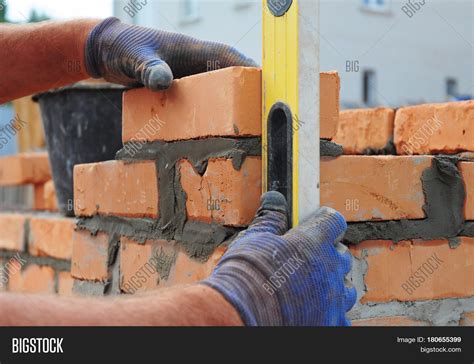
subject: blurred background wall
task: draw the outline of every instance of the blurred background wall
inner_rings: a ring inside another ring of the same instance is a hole
[[[474,52],[474,2],[470,0],[364,0],[321,0],[321,22],[320,27],[321,49],[321,70],[337,70],[341,78],[341,103],[344,108],[382,105],[396,107],[402,105],[444,101],[468,98],[473,94]],[[114,15],[126,22],[186,33],[201,38],[224,42],[233,45],[256,60],[261,61],[261,0],[255,0],[134,0],[138,5],[134,7],[132,0],[114,0]],[[316,25],[316,20],[307,18],[308,22]]]
[[[320,0],[321,6],[320,36],[321,40],[321,71],[337,70],[341,78],[341,108],[353,108],[371,106],[383,106],[398,107],[402,105],[470,99],[474,92],[474,0]],[[59,0],[0,0],[0,22],[26,23],[50,19],[65,19],[77,17],[90,17],[103,18],[114,15],[126,22],[189,34],[200,38],[228,43],[260,62],[261,58],[261,0],[83,0],[79,2]],[[0,128],[18,114],[29,121],[28,126],[18,134],[17,141],[0,150],[0,156],[18,151],[35,150],[45,146],[36,105],[32,104],[29,97],[13,103],[0,106]],[[316,26],[316,19],[306,18],[308,22]]]

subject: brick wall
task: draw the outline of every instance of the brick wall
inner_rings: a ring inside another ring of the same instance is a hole
[[[124,95],[123,126],[123,149],[117,153],[116,160],[76,166],[74,172],[74,208],[78,218],[76,230],[65,222],[41,242],[34,240],[33,227],[60,226],[55,215],[41,216],[46,222],[36,222],[34,214],[19,216],[26,230],[11,229],[11,237],[4,241],[2,261],[18,250],[36,262],[24,268],[11,282],[27,291],[29,277],[37,277],[42,291],[71,292],[86,295],[130,294],[199,280],[208,276],[235,234],[251,222],[261,194],[261,82],[259,70],[236,67],[176,80],[170,90],[156,93],[141,89],[127,91]],[[339,79],[336,72],[321,74],[321,155],[321,204],[336,208],[347,218],[349,226],[345,239],[355,257],[351,279],[358,291],[359,301],[349,315],[356,325],[472,325],[474,308],[474,286],[472,262],[474,251],[474,166],[472,138],[474,101],[416,106],[394,110],[383,108],[344,111],[338,114]],[[67,232],[70,244],[53,246],[51,242]],[[52,189],[46,182],[43,186],[43,197]],[[70,278],[65,265],[71,259]]]
[[[72,251],[72,236],[75,226],[75,220],[62,217],[56,213],[57,209],[56,197],[51,175],[47,153],[24,153],[18,155],[0,158],[0,187],[1,191],[0,212],[0,291],[5,291],[25,293],[56,293],[64,296],[71,295],[73,282],[70,272],[70,263]]]
[[[474,101],[412,106],[395,110],[384,108],[341,111],[337,133],[332,141],[342,145],[346,155],[324,161],[321,172],[323,202],[340,210],[351,223],[345,238],[354,256],[352,280],[358,291],[359,301],[351,313],[354,325],[472,325],[474,306],[474,272],[472,263],[474,251],[474,174]]]
[[[12,209],[31,209],[38,210],[57,211],[57,205],[55,192],[48,160],[48,156],[46,152],[32,153],[22,153],[17,155],[4,157],[0,158],[0,210]]]
[[[24,293],[58,293],[65,296],[71,295],[73,282],[70,272],[70,263],[72,251],[72,237],[75,225],[74,219],[60,217],[49,213],[10,213],[2,212],[0,216],[0,229],[2,233],[0,237],[0,291],[6,291]]]
[[[75,279],[74,292],[86,294],[104,294],[109,286],[111,293],[129,293],[200,280],[209,275],[233,236],[250,223],[259,204],[261,192],[261,74],[259,69],[236,67],[197,75],[177,80],[168,91],[155,93],[144,89],[129,90],[124,94],[123,115],[123,149],[118,152],[116,161],[79,165],[74,169],[75,213],[79,218],[78,229],[73,238],[72,275]],[[321,135],[328,140],[336,133],[339,110],[339,78],[336,72],[327,72],[321,76]]]

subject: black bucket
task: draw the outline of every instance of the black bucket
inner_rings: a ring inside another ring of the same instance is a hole
[[[33,98],[39,102],[51,168],[60,211],[67,216],[74,216],[73,177],[73,169],[76,164],[90,163],[115,159],[115,154],[122,146],[121,132],[122,124],[122,95],[125,88],[118,85],[103,83],[91,83],[81,82],[74,85],[40,94]]]

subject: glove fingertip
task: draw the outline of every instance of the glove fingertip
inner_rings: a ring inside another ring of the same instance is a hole
[[[345,275],[349,273],[351,271],[352,267],[353,258],[352,255],[348,249],[343,244],[339,243],[336,246],[336,250],[339,252],[340,256],[340,266],[341,272]],[[345,251],[341,252],[341,247],[345,247],[346,249]]]
[[[145,76],[144,85],[148,88],[152,90],[157,91],[168,89],[171,85],[173,80],[173,74],[169,66],[164,62],[162,62],[157,65],[151,66]]]
[[[264,210],[268,210],[281,212],[287,214],[288,210],[288,205],[286,200],[284,196],[280,192],[274,191],[268,191],[261,196],[261,202],[260,206],[259,211]]]

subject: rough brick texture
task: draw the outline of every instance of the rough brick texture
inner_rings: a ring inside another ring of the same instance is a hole
[[[25,223],[26,219],[25,215],[17,214],[10,214],[2,213],[0,216],[0,249],[20,251],[24,250],[25,236]]]
[[[158,217],[158,193],[156,169],[155,163],[151,161],[127,164],[121,161],[109,161],[98,163],[75,165],[74,170],[74,184],[75,214],[79,216],[91,216],[95,214],[114,215],[132,217]]]
[[[459,237],[459,244],[455,249],[451,248],[447,240],[419,241],[405,241],[394,244],[390,241],[367,241],[351,248],[353,254],[360,259],[364,259],[367,263],[367,271],[364,278],[366,293],[361,299],[362,303],[369,302],[410,301],[474,296],[474,266],[472,262],[474,258],[474,238],[468,237]]]
[[[4,213],[0,214],[0,254],[4,255],[0,259],[0,291],[5,291],[31,293],[58,293],[66,296],[72,282],[67,282],[65,274],[69,268],[69,260],[71,256],[72,236],[75,226],[75,220],[50,214],[33,212],[26,214],[10,214]]]
[[[425,217],[422,208],[424,201],[421,179],[422,172],[431,165],[431,157],[375,156],[342,156],[334,158],[325,156],[321,160],[321,204],[334,208],[342,213],[348,221],[418,219]]]
[[[149,290],[157,288],[160,281],[160,276],[158,270],[158,265],[160,262],[160,258],[164,256],[162,250],[165,249],[166,242],[148,241],[144,243],[139,243],[124,237],[121,240],[120,263],[120,288],[127,293],[132,293]]]
[[[394,135],[394,139],[397,150],[397,154],[430,154],[445,153],[449,154],[464,151],[474,151],[474,101],[467,101],[463,102],[454,102],[438,104],[430,104],[420,105],[403,108],[397,110],[395,120]]]
[[[175,80],[169,90],[162,92],[153,92],[143,89],[128,90],[124,95],[123,122],[123,141],[143,141],[164,140],[168,141],[216,136],[249,136],[261,134],[261,75],[259,70],[253,68],[233,67]]]
[[[38,184],[34,185],[34,203],[33,208],[36,210],[45,210],[45,206],[46,206],[44,198],[44,184]]]
[[[56,194],[53,180],[50,180],[45,183],[39,184],[34,184],[34,204],[33,206],[34,210],[43,210],[53,212],[57,212],[58,208]]]
[[[123,142],[132,141],[138,142],[160,140],[170,141],[221,136],[261,136],[261,70],[252,68],[233,67],[175,80],[170,90],[156,93],[141,88],[124,92],[123,127]],[[340,81],[337,72],[325,72],[320,74],[320,110],[321,120],[320,137],[329,139],[335,136],[339,112],[339,99]]]
[[[58,294],[61,296],[72,296],[73,294],[72,290],[73,286],[74,280],[70,273],[71,272],[59,272],[58,275]]]
[[[75,226],[75,222],[74,219],[64,218],[58,218],[38,217],[36,218],[31,218],[29,226],[29,245],[28,250],[31,255],[40,256],[46,256],[59,259],[70,260],[72,252],[72,239]]]
[[[465,218],[467,220],[474,220],[474,162],[460,162],[458,166],[462,176],[464,182],[466,193],[464,212]]]
[[[190,258],[188,253],[174,241],[158,240],[148,240],[144,243],[139,243],[127,238],[122,238],[121,243],[120,266],[120,286],[123,292],[132,293],[183,284],[195,283],[209,276],[217,263],[224,253],[226,249],[225,247],[218,247],[206,261]]]
[[[161,283],[165,286],[171,286],[179,284],[188,284],[202,280],[208,277],[211,273],[224,253],[226,248],[221,246],[215,249],[211,256],[204,262],[189,257],[189,255],[182,249],[178,250],[175,263],[171,269],[167,280]]]
[[[30,184],[41,184],[51,179],[51,175],[47,153],[25,153],[12,156],[4,157],[0,158],[0,186],[8,186]]]
[[[359,109],[340,111],[337,132],[332,141],[343,146],[344,154],[361,154],[380,151],[388,147],[393,137],[394,119],[395,113],[393,109],[383,108],[377,108],[373,109]]]
[[[109,278],[109,273],[108,269],[109,263],[109,238],[107,234],[101,233],[94,235],[87,231],[76,231],[73,235],[73,250],[71,270],[71,274],[74,278],[95,281],[107,281]]]
[[[58,211],[57,199],[56,194],[54,183],[52,180],[50,180],[44,184],[43,191],[43,205],[45,210],[52,211]]]
[[[14,274],[9,274],[9,283],[8,290],[12,292],[31,293],[55,293],[55,273],[53,268],[48,266],[41,266],[32,264],[25,267]]]
[[[340,82],[339,76],[337,72],[322,72],[320,75],[320,138],[330,139],[335,135],[337,130],[339,117],[339,104]]]
[[[207,222],[214,221],[228,225],[246,225],[252,220],[259,205],[261,192],[261,159],[257,157],[248,157],[237,172],[234,168],[231,160],[218,159],[209,161],[206,171],[202,177],[194,170],[190,162],[185,160],[180,162],[181,183],[187,195],[186,209],[189,218]]]

